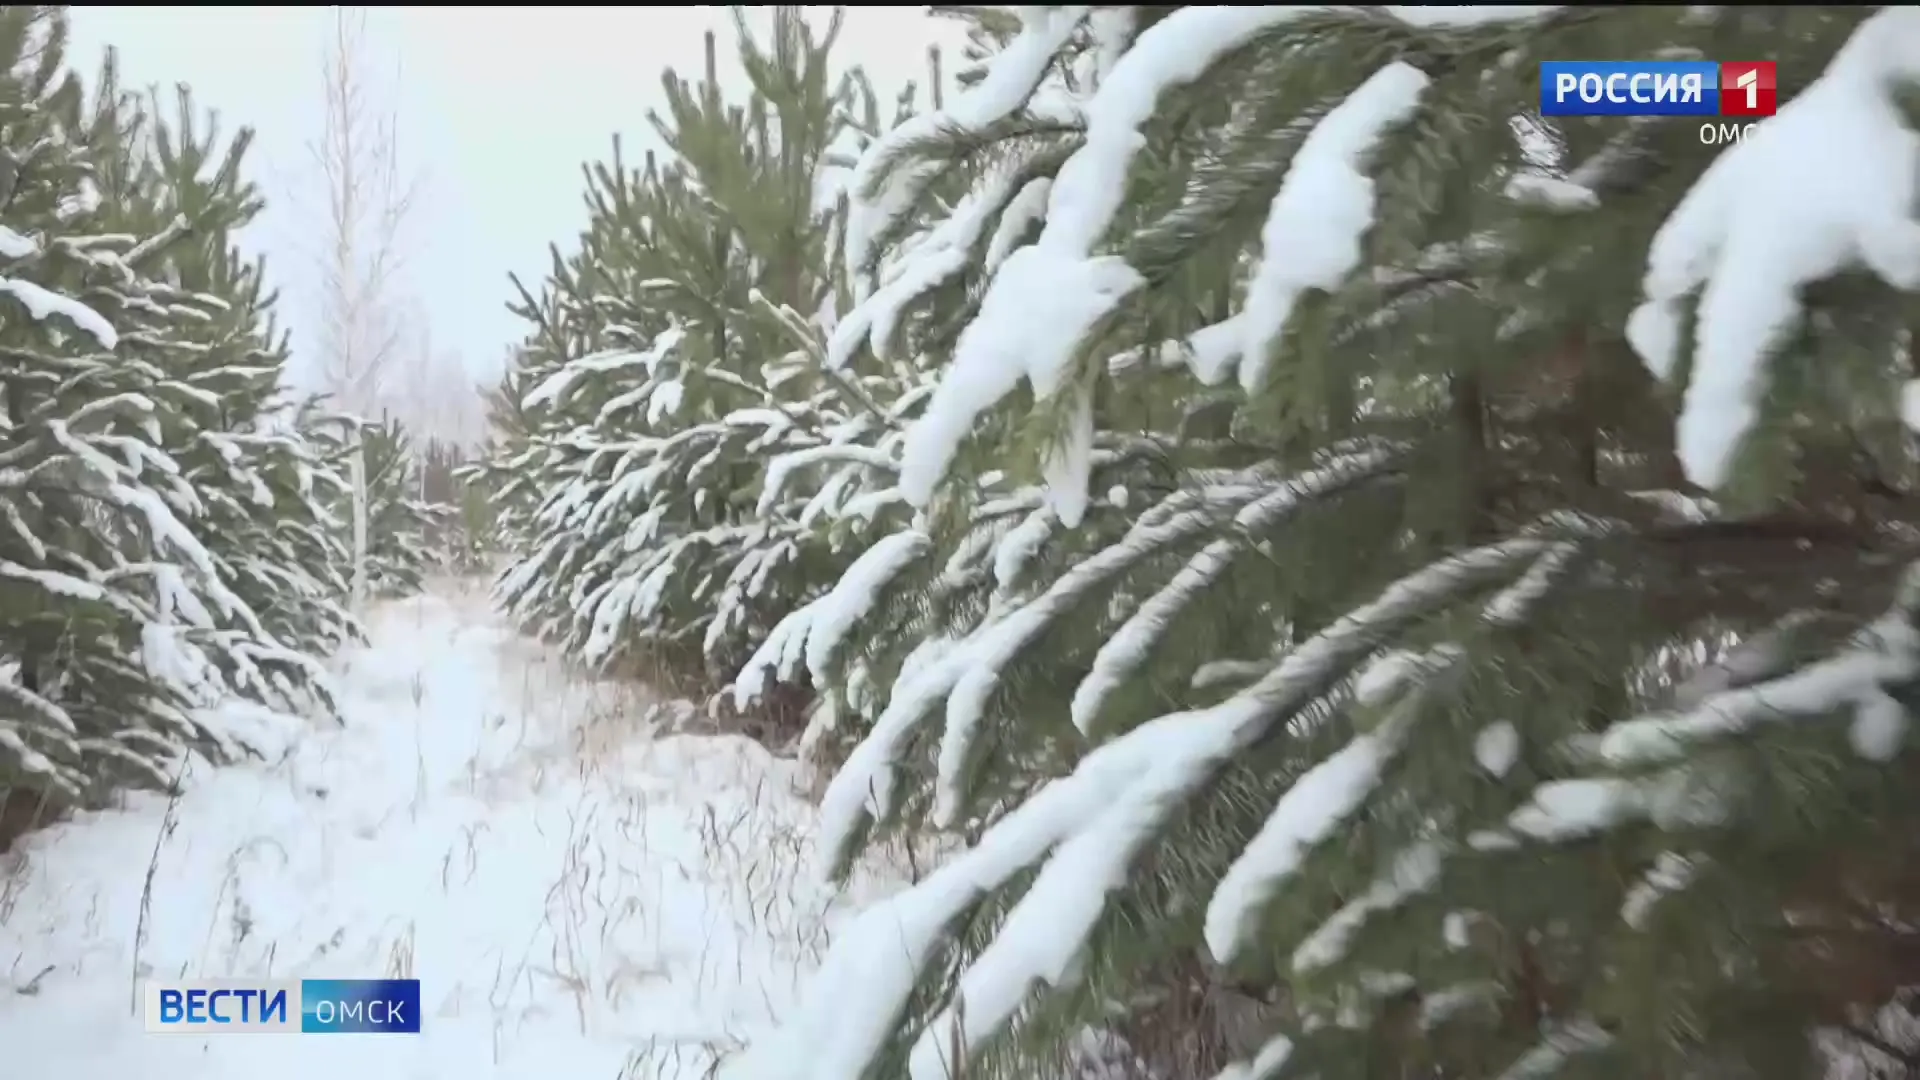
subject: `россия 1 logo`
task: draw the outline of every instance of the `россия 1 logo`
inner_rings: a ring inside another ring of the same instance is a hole
[[[1541,63],[1540,111],[1543,116],[1688,116],[1761,118],[1774,115],[1778,103],[1774,62],[1639,61],[1559,61]]]

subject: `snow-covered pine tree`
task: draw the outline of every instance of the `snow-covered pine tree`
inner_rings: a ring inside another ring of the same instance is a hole
[[[247,653],[232,643],[208,640],[216,626],[258,627],[257,617],[223,580],[214,556],[189,527],[204,504],[167,446],[180,401],[154,360],[179,320],[166,306],[178,292],[160,281],[167,249],[191,229],[177,217],[146,235],[127,234],[105,196],[125,167],[125,104],[111,84],[90,101],[65,63],[66,15],[60,7],[14,6],[0,9],[0,417],[0,786],[35,792],[56,803],[94,802],[123,784],[166,786],[189,748],[219,760],[246,749],[203,710],[209,643],[244,665]],[[254,657],[264,657],[271,643],[263,633],[247,640]]]
[[[1235,1050],[1234,1077],[1809,1077],[1834,1057],[1896,1069],[1915,1052],[1874,1027],[1911,1000],[1920,808],[1908,722],[1920,677],[1914,443],[1900,421],[1920,260],[1912,83],[1920,74],[1920,14],[1904,8],[1197,7],[1020,8],[1018,34],[942,114],[871,147],[855,176],[849,266],[904,265],[840,323],[898,327],[929,279],[981,281],[948,334],[921,323],[909,346],[949,361],[945,378],[905,438],[901,491],[925,512],[920,558],[842,580],[833,650],[806,649],[814,677],[845,688],[859,656],[952,639],[904,664],[825,799],[826,841],[845,854],[876,821],[931,819],[975,833],[971,849],[841,933],[788,1038],[764,1044],[766,1076],[1035,1076],[1089,1025],[1136,1026],[1161,993],[1220,964],[1252,997],[1231,1040],[1198,1030],[1148,1063],[1161,1075],[1205,1075]],[[1588,56],[1775,57],[1786,107],[1736,145],[1709,145],[1692,122],[1538,117],[1538,62]],[[1066,551],[1091,532],[1098,550],[1033,572],[1002,598],[961,602],[940,565],[968,565],[986,470],[1029,471],[1040,460]],[[950,162],[991,143],[1041,172],[949,208],[921,194]],[[1116,539],[1093,499],[1127,458],[1121,434],[1161,447]],[[887,249],[909,218],[958,225],[972,214],[996,221],[993,243]],[[894,610],[927,610],[945,624],[899,641]],[[1173,418],[1121,404],[1132,395],[1182,405]]]
[[[408,433],[399,422],[390,419],[382,424],[363,424],[361,437],[366,461],[368,520],[368,586],[371,597],[394,597],[414,594],[424,588],[427,573],[444,564],[446,552],[436,549],[435,538],[443,536],[452,507],[420,498],[419,472],[425,465]]]
[[[339,522],[326,508],[341,484],[316,449],[291,426],[284,386],[288,343],[271,318],[274,296],[264,289],[264,262],[243,257],[231,238],[265,207],[259,190],[242,172],[253,131],[244,128],[224,139],[216,115],[199,111],[186,87],[179,87],[170,108],[156,93],[121,104],[126,124],[113,168],[98,177],[112,227],[138,236],[182,220],[186,232],[163,251],[145,303],[132,312],[143,328],[124,336],[161,373],[156,389],[163,445],[200,503],[190,523],[209,548],[220,578],[245,604],[245,610],[197,633],[226,677],[221,687],[282,708],[331,699],[319,660],[357,632],[344,607],[346,556]],[[115,92],[110,55],[95,96]]]
[[[508,353],[501,376],[484,395],[491,438],[481,453],[457,472],[458,480],[486,503],[486,543],[490,550],[507,555],[528,551],[538,527],[533,516],[539,504],[532,476],[513,467],[542,459],[537,455],[530,459],[521,458],[539,428],[520,403],[537,376],[528,368],[534,359],[527,350],[515,348]],[[557,312],[543,312],[541,317],[555,324],[560,317]]]
[[[652,120],[670,153],[633,170],[619,156],[588,171],[590,223],[577,258],[559,258],[542,296],[525,295],[521,313],[537,327],[508,391],[523,435],[510,441],[500,469],[539,493],[521,561],[503,577],[501,593],[514,611],[590,663],[647,661],[656,674],[703,693],[732,671],[777,621],[839,576],[891,499],[861,499],[862,492],[890,486],[890,456],[874,448],[900,425],[888,411],[914,373],[824,370],[824,338],[839,301],[840,200],[831,184],[835,152],[849,146],[850,108],[874,104],[855,78],[832,79],[829,55],[840,21],[817,37],[797,7],[780,6],[764,46],[735,9],[741,59],[753,86],[745,104],[728,103],[717,84],[717,42],[709,35],[704,79],[697,85],[670,71],[665,80],[667,111]]]
[[[826,675],[824,707],[814,716],[813,741],[835,730],[843,737],[808,743],[827,759],[842,757],[861,725],[839,726],[843,712],[875,720],[888,701],[886,687],[944,659],[965,630],[999,614],[1037,581],[1047,581],[1127,529],[1130,505],[1171,493],[1177,442],[1189,454],[1220,443],[1217,399],[1192,403],[1179,379],[1162,378],[1055,400],[1030,416],[991,417],[966,465],[967,493],[874,545],[839,583],[777,628],[743,670],[734,690],[742,701],[766,690],[770,676]],[[889,369],[920,374],[946,364],[978,308],[985,282],[1039,226],[1050,186],[1078,131],[1072,95],[1112,59],[1078,39],[1063,43],[1073,54],[1032,96],[990,117],[979,103],[1005,92],[989,81],[948,108],[900,120],[867,151],[846,181],[855,199],[844,258],[859,304],[833,328],[825,363],[833,370]],[[1020,33],[1018,18],[996,9],[968,9],[972,61],[996,54]],[[1098,495],[1081,503],[1050,501],[1046,479],[1058,464],[1080,454],[1099,471]],[[994,775],[1013,783],[1009,799],[1063,764],[1050,741],[1041,738],[1008,753],[1038,755],[1032,762],[1005,761]],[[1035,672],[1073,663],[1071,655],[1049,655],[1050,642],[1029,642]],[[897,406],[903,415],[924,407],[934,386],[921,376]],[[962,84],[980,84],[987,70],[976,65],[956,73]],[[1227,446],[1231,460],[1248,462],[1258,446]],[[1064,421],[1074,431],[1065,447],[1052,441]],[[898,484],[875,496],[906,502]]]
[[[339,545],[343,562],[341,572],[350,595],[354,545],[354,510],[352,460],[357,451],[364,455],[367,517],[365,585],[369,599],[404,597],[422,591],[429,574],[450,564],[453,552],[443,543],[454,507],[420,497],[422,460],[405,425],[390,417],[378,422],[336,409],[326,396],[298,395],[295,406],[283,415],[319,463],[315,492],[333,542]]]
[[[427,548],[445,568],[458,575],[483,574],[494,568],[497,515],[491,506],[489,490],[474,483],[470,464],[484,459],[487,441],[477,439],[463,445],[432,438],[420,452],[419,499],[434,510],[433,531],[427,537]]]

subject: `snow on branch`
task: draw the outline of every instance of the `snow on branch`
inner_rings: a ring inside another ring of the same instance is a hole
[[[1415,844],[1395,857],[1388,871],[1299,942],[1290,960],[1297,973],[1307,973],[1328,967],[1344,958],[1355,935],[1376,915],[1398,908],[1412,898],[1430,891],[1439,881],[1444,864],[1444,850],[1438,842],[1425,841]]]
[[[1233,1062],[1216,1074],[1215,1080],[1267,1080],[1278,1072],[1291,1057],[1294,1049],[1294,1042],[1286,1036],[1275,1036],[1266,1042],[1251,1059]]]
[[[996,273],[977,314],[959,339],[952,365],[923,416],[910,431],[903,458],[902,491],[914,506],[925,506],[976,418],[1007,396],[1026,378],[1042,401],[1057,391],[1084,337],[1144,280],[1120,257],[1090,255],[1118,211],[1130,166],[1142,143],[1139,131],[1168,89],[1197,79],[1209,66],[1262,31],[1313,9],[1289,7],[1188,7],[1175,12],[1146,30],[1116,63],[1086,106],[1087,139],[1063,166],[1049,189],[1045,226],[1039,240],[1010,254]],[[1062,478],[1084,488],[1085,475]],[[1071,502],[1085,502],[1084,490]]]
[[[1711,490],[1726,481],[1739,444],[1755,422],[1765,387],[1764,362],[1803,317],[1799,294],[1805,287],[1857,263],[1904,291],[1920,289],[1920,222],[1914,221],[1912,196],[1920,177],[1920,136],[1908,127],[1894,94],[1920,77],[1920,8],[1890,7],[1861,22],[1821,76],[1743,139],[1721,152],[1668,217],[1652,241],[1643,289],[1647,300],[1628,319],[1627,336],[1651,372],[1662,379],[1673,374],[1680,356],[1683,297],[1700,290],[1692,365],[1677,431],[1677,453],[1691,480]]]
[[[104,348],[111,350],[118,346],[118,334],[114,327],[96,311],[80,301],[23,279],[0,278],[0,290],[12,295],[23,304],[34,319],[44,321],[54,315],[59,315],[90,335]]]
[[[1167,91],[1195,81],[1222,58],[1272,28],[1319,11],[1311,6],[1264,6],[1238,7],[1194,6],[1176,10],[1140,34],[1085,106],[1086,142],[1062,167],[1050,191],[1046,226],[1038,245],[1065,258],[1084,259],[1109,228],[1122,203],[1131,164],[1144,145],[1139,129],[1149,120]]]
[[[988,273],[995,272],[1011,253],[1020,239],[1035,222],[1043,219],[1052,182],[1051,176],[1041,176],[1028,181],[1005,206],[986,249],[983,268]]]
[[[1398,60],[1381,69],[1320,120],[1302,144],[1272,205],[1262,232],[1262,254],[1248,287],[1240,324],[1241,383],[1251,392],[1264,384],[1274,348],[1300,296],[1309,289],[1333,290],[1362,263],[1361,241],[1375,220],[1374,184],[1363,165],[1382,135],[1411,117],[1431,79],[1423,72]]]
[[[834,777],[821,801],[820,837],[823,848],[834,854],[825,865],[837,866],[851,848],[861,827],[890,813],[900,749],[938,703],[955,693],[956,684],[971,668],[985,661],[989,673],[977,677],[982,706],[1003,661],[992,660],[1010,642],[1015,651],[1039,633],[1065,606],[1065,597],[1077,596],[1165,546],[1201,534],[1222,507],[1237,508],[1263,492],[1257,484],[1265,472],[1255,471],[1241,481],[1178,491],[1141,515],[1124,537],[1062,576],[1046,593],[1003,619],[978,628],[973,635],[926,663],[900,672],[883,711]],[[942,740],[942,755],[963,753],[972,735],[971,698],[949,708],[947,737]],[[959,716],[965,732],[954,736],[954,716]],[[957,805],[957,791],[945,797]]]
[[[768,1046],[769,1068],[797,1080],[849,1080],[861,1076],[896,1024],[923,969],[955,921],[990,891],[1000,888],[1115,802],[1158,755],[1185,736],[1173,725],[1098,748],[1084,758],[1071,776],[1052,782],[1012,812],[974,846],[913,887],[867,908],[838,933],[799,1013]],[[916,1080],[946,1073],[927,1069],[916,1051],[913,1073]]]
[[[1028,649],[1038,637],[1099,586],[1168,547],[1202,535],[1216,520],[1207,511],[1193,510],[1144,527],[1137,525],[1116,543],[1072,567],[1040,596],[977,631],[956,661],[963,664],[947,696],[944,727],[938,757],[933,819],[945,827],[956,822],[963,799],[961,777],[989,702],[1006,666]]]
[[[1040,505],[1028,513],[1018,524],[1007,530],[994,542],[991,563],[996,589],[993,600],[1002,601],[1019,582],[1026,567],[1054,533],[1059,522],[1051,507]],[[952,572],[952,563],[947,570]]]
[[[1255,918],[1284,884],[1297,873],[1307,852],[1330,839],[1376,790],[1383,772],[1404,747],[1414,715],[1411,698],[1374,730],[1360,735],[1295,781],[1218,885],[1208,908],[1204,935],[1210,951],[1218,962],[1231,963],[1248,934]]]
[[[795,677],[800,660],[815,677],[825,676],[834,654],[850,632],[875,606],[880,592],[930,547],[929,537],[915,529],[887,536],[870,547],[845,571],[830,592],[783,618],[741,669],[732,686],[737,708],[745,709],[750,701],[764,693],[770,671],[783,681]]]
[[[796,470],[825,462],[848,462],[887,472],[897,471],[897,463],[890,454],[880,448],[843,443],[831,444],[804,448],[780,455],[769,463],[761,494],[756,509],[756,514],[764,517],[771,512],[792,473]]]
[[[831,370],[844,369],[862,343],[869,343],[876,357],[884,361],[902,311],[910,303],[965,270],[973,250],[996,215],[1012,213],[1012,204],[1025,189],[1016,187],[1024,173],[1018,160],[1002,164],[988,179],[974,190],[898,264],[898,273],[840,318],[828,343],[824,365]]]
[[[21,234],[10,227],[0,226],[0,257],[16,260],[27,259],[41,252],[39,240]]]
[[[522,408],[529,409],[545,406],[562,407],[575,386],[590,376],[635,367],[644,367],[651,372],[672,353],[684,336],[684,332],[676,327],[664,331],[654,338],[649,348],[643,351],[617,350],[595,353],[570,361],[525,394],[519,403]]]
[[[1569,1021],[1548,1024],[1543,1032],[1540,1041],[1523,1053],[1494,1080],[1547,1080],[1560,1074],[1573,1058],[1607,1049],[1615,1040],[1615,1036],[1590,1018],[1582,1017]]]
[[[1389,716],[1373,730],[1361,734],[1295,781],[1217,886],[1207,912],[1204,930],[1209,949],[1219,962],[1231,963],[1265,905],[1298,872],[1309,849],[1330,839],[1375,791],[1384,770],[1403,749],[1426,696],[1459,667],[1466,653],[1450,641],[1430,650],[1415,662],[1394,664],[1400,676],[1391,689],[1400,698]],[[1435,846],[1403,854],[1408,860],[1347,911],[1336,915],[1323,929],[1327,938],[1311,937],[1296,951],[1295,966],[1300,970],[1327,963],[1366,919],[1436,882],[1445,849]],[[1532,565],[1482,609],[1482,618],[1488,625],[1511,628],[1522,624],[1580,550],[1580,544],[1561,539],[1526,549]],[[1364,671],[1357,682],[1383,681]]]
[[[910,431],[904,453],[901,488],[912,505],[925,506],[976,419],[1027,380],[1041,402],[1058,392],[1088,335],[1145,281],[1119,256],[1091,254],[1119,211],[1132,162],[1143,144],[1140,131],[1169,89],[1195,81],[1221,58],[1274,27],[1321,9],[1300,6],[1194,7],[1177,10],[1142,33],[1086,104],[1087,140],[1063,165],[1049,190],[1045,226],[1037,242],[1010,253],[995,275],[975,317],[959,337],[952,365],[925,413]],[[1373,185],[1354,163],[1386,128],[1405,119],[1428,82],[1423,72],[1395,63],[1374,76],[1324,120],[1288,179],[1293,193],[1283,190],[1265,235],[1269,253],[1285,250],[1285,259],[1268,259],[1250,294],[1249,307],[1260,316],[1237,323],[1231,339],[1219,342],[1249,356],[1264,352],[1283,327],[1294,297],[1306,287],[1331,287],[1357,264],[1359,237],[1372,222]],[[1086,500],[1087,469],[1082,455],[1066,454],[1053,458],[1049,488],[1064,521],[1073,522]]]
[[[1259,532],[1273,527],[1302,508],[1383,473],[1399,456],[1389,450],[1372,450],[1339,459],[1287,483],[1243,509],[1235,522],[1243,534],[1218,538],[1191,559],[1164,587],[1147,599],[1103,645],[1094,658],[1090,671],[1075,689],[1070,709],[1074,724],[1086,733],[1109,698],[1146,659],[1175,616],[1216,580]]]
[[[1119,256],[1060,258],[1036,244],[1017,249],[1005,262],[982,300],[978,313],[959,336],[952,362],[921,416],[910,428],[903,450],[901,487],[912,506],[926,507],[958,448],[980,416],[1012,393],[1024,378],[1033,385],[1036,399],[1044,401],[1060,389],[1074,355],[1089,331],[1145,280]],[[1085,476],[1079,476],[1079,499],[1084,500]]]
[[[1821,718],[1842,710],[1851,710],[1850,737],[1857,752],[1868,760],[1887,761],[1902,749],[1912,724],[1908,709],[1889,694],[1889,687],[1920,680],[1920,630],[1914,623],[1920,608],[1920,567],[1910,567],[1891,611],[1862,630],[1847,647],[1825,660],[1765,681],[1713,694],[1683,712],[1642,716],[1611,725],[1588,753],[1575,753],[1603,767],[1634,770],[1636,775],[1583,777],[1549,782],[1536,787],[1529,802],[1509,815],[1505,832],[1489,831],[1469,839],[1483,850],[1513,846],[1514,834],[1548,842],[1572,840],[1643,819],[1668,824],[1714,825],[1724,820],[1724,804],[1715,791],[1714,777],[1685,762],[1700,743],[1743,734],[1762,724]]]
[[[1536,558],[1551,542],[1527,536],[1473,550],[1438,562],[1396,582],[1373,601],[1352,611],[1286,655],[1266,678],[1217,706],[1162,716],[1103,746],[1095,755],[1120,754],[1126,747],[1152,747],[1146,766],[1099,813],[1061,842],[987,948],[964,973],[954,1005],[935,1018],[921,1035],[911,1056],[914,1080],[949,1080],[944,1059],[954,1045],[970,1051],[1012,1017],[1036,981],[1058,986],[1083,948],[1111,893],[1123,887],[1133,862],[1170,815],[1234,757],[1264,737],[1276,722],[1294,715],[1335,687],[1357,661],[1413,622],[1450,603],[1491,576],[1511,573],[1518,564]],[[1012,816],[990,830],[981,847],[1015,820]]]
[[[1386,6],[1384,10],[1399,20],[1411,26],[1427,28],[1469,28],[1497,23],[1526,21],[1559,11],[1565,5],[1433,5],[1429,6]]]
[[[1024,25],[1019,35],[992,60],[983,79],[961,94],[946,109],[915,115],[882,135],[861,157],[849,185],[851,195],[844,245],[846,265],[861,300],[866,298],[867,271],[875,258],[875,245],[890,226],[904,216],[939,169],[939,162],[899,162],[906,147],[953,127],[976,132],[1014,113],[1031,97],[1057,55],[1087,15],[1089,6],[1028,6],[1017,9]]]
[[[955,920],[985,895],[1052,852],[1030,890],[1013,909],[996,939],[963,975],[957,1002],[924,1030],[911,1055],[914,1080],[944,1080],[951,1075],[946,1058],[955,1045],[970,1051],[1014,1013],[1035,981],[1057,984],[1065,978],[1112,891],[1122,887],[1134,858],[1172,810],[1275,724],[1330,691],[1359,659],[1410,624],[1496,576],[1560,550],[1565,542],[1530,535],[1454,556],[1403,579],[1287,655],[1263,680],[1218,706],[1160,717],[1091,752],[1068,777],[1050,783],[997,824],[969,851],[917,886],[868,911],[833,947],[811,999],[817,1003],[788,1030],[804,1077],[839,1080],[859,1074],[893,1026],[928,959]],[[892,759],[900,741],[922,713],[977,662],[976,642],[902,675],[887,711],[828,792],[829,843],[842,843],[858,811],[886,803]],[[1189,508],[1159,515],[1149,528],[1183,528]]]
[[[1821,716],[1839,709],[1852,709],[1851,739],[1857,752],[1870,760],[1887,761],[1902,747],[1909,724],[1907,709],[1888,694],[1885,687],[1920,679],[1920,631],[1913,623],[1915,605],[1920,603],[1920,574],[1905,586],[1910,592],[1894,610],[1863,629],[1846,649],[1823,661],[1761,683],[1713,694],[1696,706],[1680,713],[1644,716],[1614,724],[1604,732],[1598,748],[1601,761],[1619,768],[1671,762],[1685,757],[1700,743],[1741,734],[1763,723]]]

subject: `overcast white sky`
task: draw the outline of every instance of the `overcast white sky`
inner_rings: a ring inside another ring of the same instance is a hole
[[[672,65],[697,78],[705,29],[723,27],[722,57],[731,61],[731,21],[725,8],[682,6],[633,9],[572,7],[390,7],[370,10],[367,33],[383,67],[400,67],[399,107],[403,152],[422,170],[422,194],[410,226],[408,282],[425,306],[436,342],[458,350],[476,373],[493,367],[522,327],[502,306],[510,295],[509,270],[532,283],[545,274],[549,242],[569,244],[584,221],[580,164],[604,157],[617,130],[632,151],[655,142],[644,115],[660,101],[660,72]],[[321,125],[319,60],[331,10],[323,7],[73,7],[72,63],[90,78],[106,45],[119,48],[124,81],[131,86],[187,84],[229,124],[250,124],[258,130],[251,170],[273,201],[246,241],[267,253],[286,319],[300,343],[311,305],[311,233],[299,205],[313,206],[313,170],[305,147]],[[914,7],[875,7],[851,11],[836,51],[843,63],[860,63],[887,96],[909,79],[924,81],[928,43],[957,40],[952,27]],[[722,72],[744,90],[737,62]]]

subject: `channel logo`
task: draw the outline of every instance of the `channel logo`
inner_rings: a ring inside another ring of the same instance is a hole
[[[421,1027],[419,980],[333,980],[269,981],[224,979],[171,981],[149,980],[143,988],[145,1030],[150,1033],[187,1033],[199,1035],[256,1033],[303,1034],[419,1034]]]
[[[1688,116],[1764,118],[1777,112],[1776,63],[1768,62],[1650,61],[1553,61],[1540,64],[1540,112],[1544,116]]]

